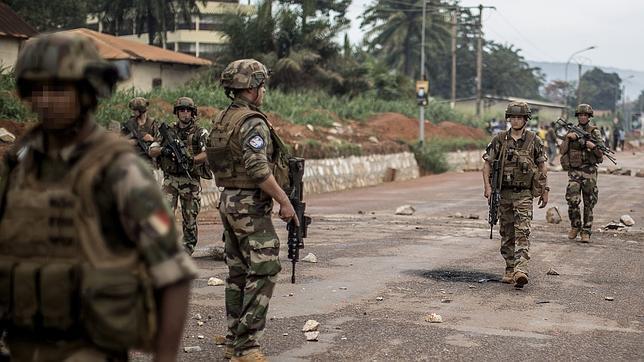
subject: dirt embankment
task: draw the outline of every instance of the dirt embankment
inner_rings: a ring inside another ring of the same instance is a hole
[[[399,152],[410,149],[408,144],[415,142],[418,138],[418,120],[398,113],[384,113],[376,115],[364,121],[336,122],[330,127],[292,124],[273,113],[268,112],[269,120],[286,143],[291,145],[297,154],[309,158],[319,158],[343,156],[349,154],[378,154]],[[488,137],[483,130],[448,121],[444,121],[437,124],[426,122],[425,127],[425,137],[429,139],[434,137],[441,138],[462,138],[478,140]],[[0,127],[4,128],[18,137],[22,136],[29,127],[24,124],[6,120],[0,120]],[[219,110],[213,107],[199,107],[199,119],[213,119],[218,114]],[[171,113],[173,108],[169,103],[153,101],[155,107]],[[10,145],[0,143],[0,154],[7,150]]]

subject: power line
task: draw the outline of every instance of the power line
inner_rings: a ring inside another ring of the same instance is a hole
[[[550,61],[554,61],[555,58],[553,57],[542,49],[529,39],[516,27],[500,12],[497,11],[497,13],[504,22],[511,28],[515,31],[517,35],[531,46],[538,52],[545,56]]]

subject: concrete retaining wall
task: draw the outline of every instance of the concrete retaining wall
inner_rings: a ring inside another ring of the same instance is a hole
[[[478,150],[474,151],[465,151],[451,152],[447,154],[447,160],[450,170],[455,171],[473,171],[482,170],[484,160],[483,162],[482,156],[484,152],[483,150]]]
[[[408,152],[394,154],[382,155],[372,155],[368,156],[313,160],[307,160],[304,177],[305,191],[308,194],[328,192],[375,185],[388,181],[398,181],[419,178],[418,166],[413,154]],[[218,200],[219,192],[213,180],[202,180],[202,208],[216,207]]]

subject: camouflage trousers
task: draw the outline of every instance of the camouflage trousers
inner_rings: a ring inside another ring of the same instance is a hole
[[[530,260],[529,251],[530,245],[529,238],[531,225],[531,221],[533,217],[533,198],[530,190],[522,190],[517,192],[510,189],[502,190],[499,208],[499,215],[501,242],[500,252],[506,262],[506,270],[511,271],[511,270],[518,271],[528,274],[528,261]]]
[[[281,269],[279,258],[279,241],[269,215],[236,214],[220,212],[224,228],[225,254],[226,263],[230,273],[226,280],[225,299],[228,329],[227,342],[233,346],[236,355],[240,355],[246,350],[260,346],[258,340],[263,333],[269,304],[276,283],[277,275]]]
[[[181,205],[183,234],[183,246],[190,255],[193,252],[198,240],[197,217],[200,211],[201,205],[201,188],[199,179],[191,179],[179,176],[165,175],[163,182],[163,191],[167,202],[171,209],[175,212],[179,201]]]
[[[566,198],[568,205],[568,215],[571,223],[571,227],[589,235],[592,233],[593,215],[593,209],[598,200],[597,173],[597,169],[592,169],[587,172],[579,170],[571,170],[568,172],[569,180],[566,191]],[[583,223],[580,207],[583,199]]]

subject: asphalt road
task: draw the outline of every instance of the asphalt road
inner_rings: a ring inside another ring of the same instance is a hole
[[[500,244],[497,227],[490,241],[486,202],[482,195],[482,181],[480,173],[450,173],[367,188],[307,197],[308,209],[313,219],[303,256],[310,251],[317,256],[318,263],[297,263],[297,284],[290,284],[290,264],[282,244],[283,269],[270,306],[268,324],[261,344],[270,359],[276,361],[525,360],[644,360],[644,178],[604,175],[599,178],[599,203],[595,210],[595,230],[624,214],[630,214],[636,224],[627,230],[606,232],[594,231],[590,245],[567,240],[568,220],[564,196],[567,179],[565,173],[554,172],[549,175],[551,191],[549,206],[558,206],[564,221],[557,225],[545,223],[545,209],[536,209],[531,238],[530,282],[522,291],[498,282],[504,269],[504,262],[498,251]],[[205,258],[196,258],[201,277],[194,282],[189,318],[182,346],[200,346],[203,351],[180,354],[180,361],[223,360],[223,348],[216,345],[212,337],[225,334],[224,287],[207,286],[208,277],[226,278],[226,268],[223,262]],[[221,227],[213,211],[201,215],[200,246],[220,245]],[[319,342],[307,342],[301,330],[308,318],[320,322]],[[618,154],[624,166],[644,169],[644,154]],[[417,210],[413,216],[396,216],[393,211],[402,204],[412,204]],[[443,323],[427,323],[424,318],[431,313],[442,315]],[[277,217],[274,222],[284,240],[284,225]],[[551,267],[561,275],[546,275]]]

